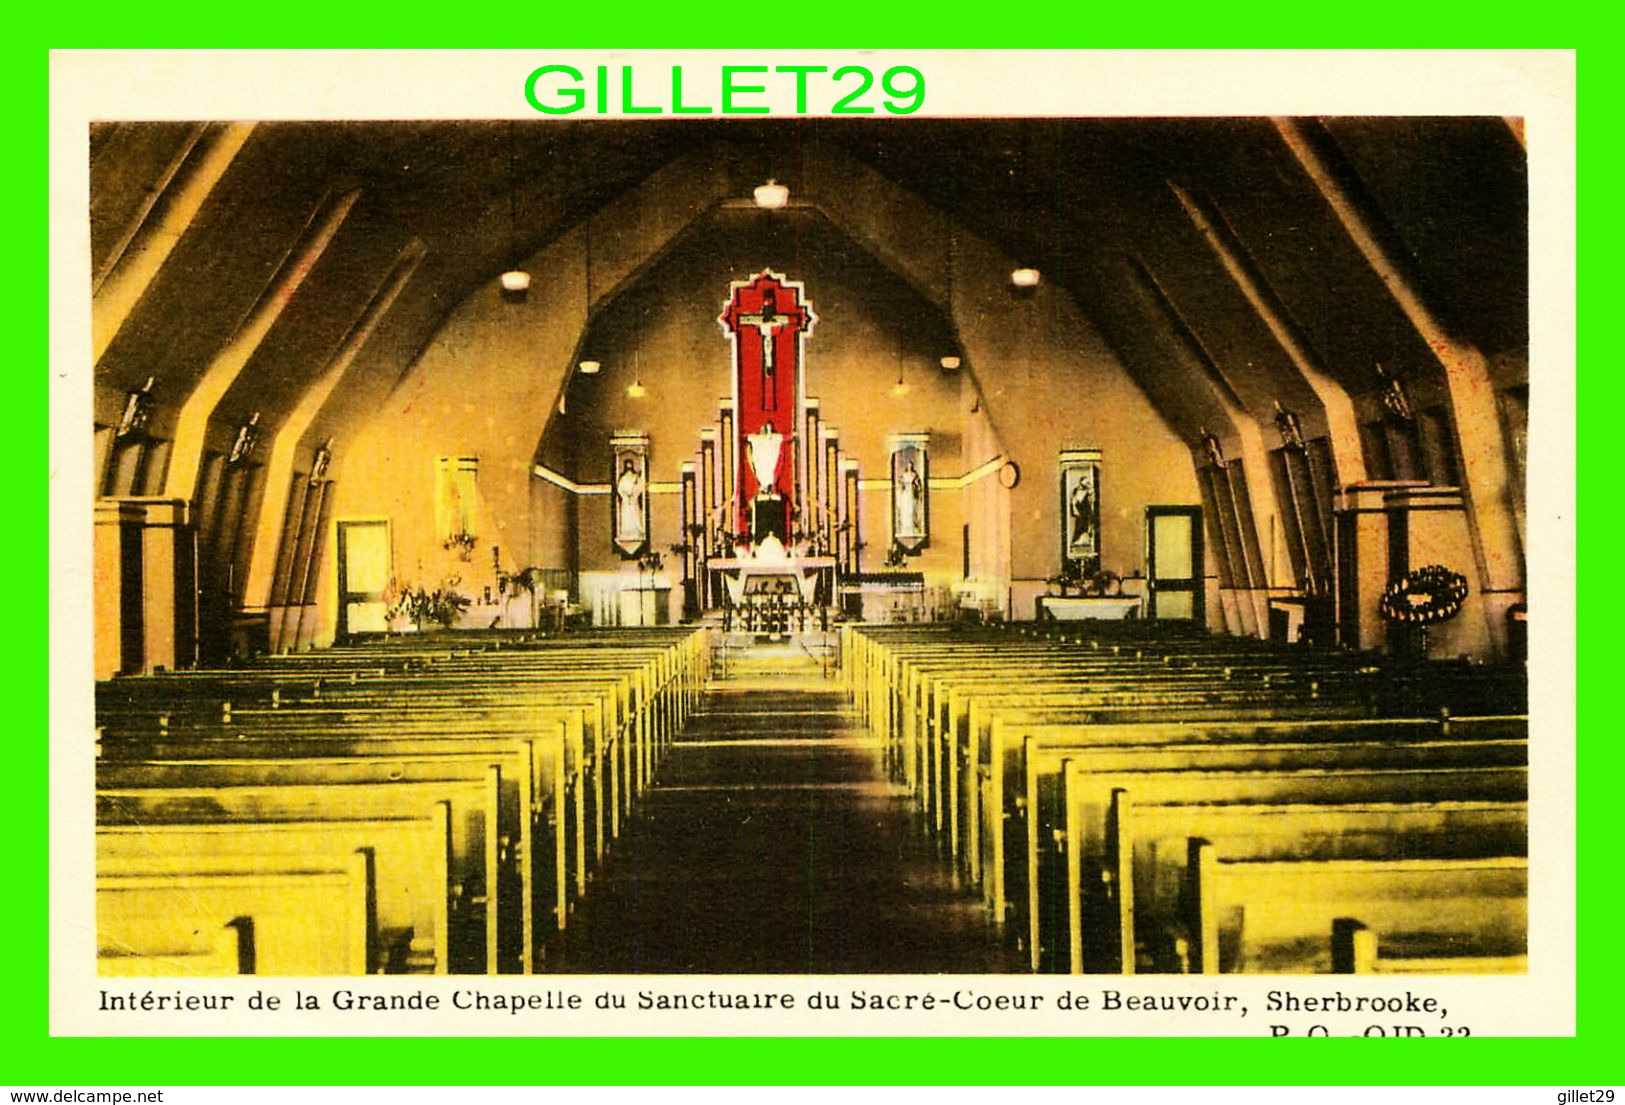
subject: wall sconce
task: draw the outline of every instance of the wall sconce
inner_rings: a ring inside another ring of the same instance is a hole
[[[1302,451],[1306,449],[1298,414],[1285,408],[1276,399],[1275,404],[1276,413],[1274,419],[1283,447]]]
[[[527,291],[531,282],[530,274],[524,270],[514,269],[502,273],[500,278],[501,286],[504,292],[516,295]]]
[[[600,362],[595,360],[583,360],[578,363],[578,371],[585,375],[595,375],[599,373],[602,367]]]
[[[788,191],[787,187],[770,178],[766,183],[756,187],[753,194],[755,205],[765,210],[777,210],[782,209],[788,204]]]
[[[156,378],[150,375],[140,389],[128,393],[125,407],[114,437],[121,439],[144,431],[152,412],[152,391]]]
[[[1383,390],[1381,394],[1381,400],[1385,408],[1393,415],[1405,421],[1413,421],[1414,415],[1404,383],[1396,376],[1389,375],[1380,363],[1375,363],[1376,374],[1383,383]]]
[[[244,465],[251,457],[255,447],[258,433],[257,426],[261,413],[256,410],[238,430],[226,460],[227,465]]]
[[[1031,289],[1037,287],[1041,280],[1041,274],[1036,268],[1020,267],[1013,270],[1010,275],[1010,283],[1018,289]]]
[[[953,355],[942,356],[939,362],[941,368],[947,371],[954,371],[961,367],[961,358]]]
[[[329,437],[315,452],[308,482],[313,488],[322,482],[331,463],[332,455],[333,438]]]

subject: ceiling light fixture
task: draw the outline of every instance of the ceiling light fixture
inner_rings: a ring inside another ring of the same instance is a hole
[[[527,291],[531,282],[531,275],[518,266],[517,226],[516,161],[516,145],[513,121],[508,121],[506,129],[508,148],[508,161],[507,182],[509,205],[509,247],[508,254],[512,267],[500,275],[500,286],[505,295],[517,298]]]
[[[754,190],[754,201],[758,207],[767,210],[777,210],[786,207],[789,193],[787,187],[770,178],[766,183],[758,186]]]
[[[633,399],[641,399],[647,394],[647,388],[641,383],[641,359],[638,351],[634,349],[633,356],[634,382],[627,387],[627,395]]]
[[[1037,268],[1020,267],[1013,270],[1010,275],[1010,283],[1018,288],[1034,288],[1040,283],[1041,275]]]
[[[898,376],[896,382],[888,389],[887,394],[894,398],[901,398],[907,395],[911,389],[905,378],[905,365],[900,337],[896,355],[898,370]]]

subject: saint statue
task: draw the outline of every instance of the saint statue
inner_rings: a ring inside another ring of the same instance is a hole
[[[616,493],[618,501],[617,518],[617,539],[640,540],[645,537],[644,516],[644,496],[645,482],[631,458],[624,460],[623,470],[616,481]]]
[[[898,477],[897,492],[897,535],[909,537],[919,536],[922,531],[921,521],[922,491],[921,480],[914,463],[909,460],[903,473]]]
[[[768,420],[758,432],[747,436],[748,459],[758,485],[757,497],[777,496],[776,475],[784,436],[775,432],[772,422]]]
[[[1070,528],[1069,547],[1092,553],[1094,546],[1094,531],[1095,509],[1092,481],[1080,474],[1069,501]]]

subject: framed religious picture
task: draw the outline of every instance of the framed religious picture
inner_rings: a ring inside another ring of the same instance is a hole
[[[649,482],[648,437],[642,434],[617,434],[612,439],[612,466],[610,484],[611,524],[612,541],[616,550],[623,559],[637,559],[649,549]]]
[[[1061,557],[1063,574],[1084,574],[1100,570],[1100,548],[1099,544],[1101,483],[1100,476],[1101,452],[1097,449],[1072,449],[1060,451],[1059,460]]]
[[[928,433],[897,434],[890,438],[891,451],[892,533],[893,543],[909,554],[917,553],[929,544],[929,492]]]

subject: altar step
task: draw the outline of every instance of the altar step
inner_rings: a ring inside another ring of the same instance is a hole
[[[715,666],[715,681],[722,684],[751,684],[782,687],[792,683],[811,683],[813,687],[834,677],[838,654],[838,645],[833,634],[813,633],[796,634],[774,640],[747,633],[729,632],[721,635]]]

